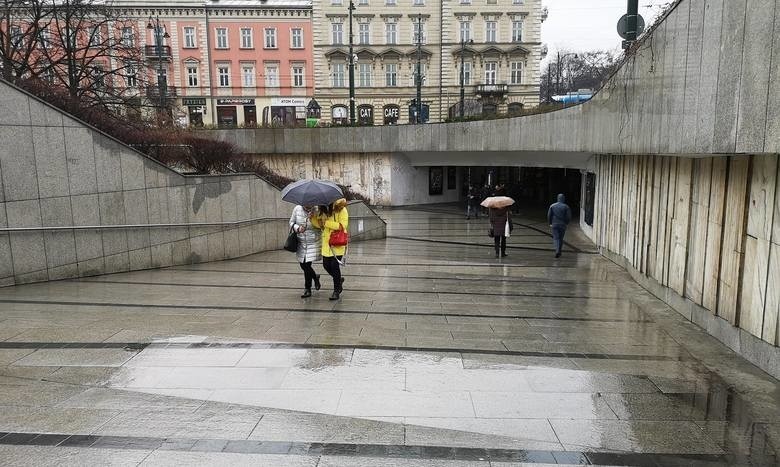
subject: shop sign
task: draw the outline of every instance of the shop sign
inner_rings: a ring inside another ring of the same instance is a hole
[[[280,97],[278,98],[272,98],[271,102],[271,106],[278,106],[301,107],[307,107],[307,98],[299,97]]]
[[[374,121],[373,107],[369,105],[361,105],[358,109],[358,120],[360,124],[369,125],[373,125]]]
[[[384,124],[397,124],[400,114],[400,107],[396,105],[388,105],[384,107]]]
[[[182,99],[184,107],[185,106],[205,106],[206,104],[206,99],[204,98],[184,98]]]
[[[220,99],[217,99],[217,105],[254,105],[256,101],[252,98],[224,98]]]

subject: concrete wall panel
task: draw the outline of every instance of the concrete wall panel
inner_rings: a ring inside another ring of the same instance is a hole
[[[739,99],[736,151],[742,153],[753,153],[763,151],[765,134],[768,102],[767,98],[770,70],[770,60],[766,59],[768,51],[772,51],[773,36],[766,31],[772,31],[774,26],[775,0],[747,0],[746,16],[744,33],[745,37],[744,50],[742,60]]]
[[[704,9],[704,22],[701,63],[701,70],[697,111],[697,120],[696,147],[702,151],[711,152],[714,144],[715,118],[717,107],[717,93],[720,62],[720,49],[723,12],[723,0],[707,0]]]
[[[148,269],[152,267],[151,252],[151,247],[139,248],[141,249],[131,250],[129,253],[129,262],[131,270],[139,270]]]
[[[774,21],[773,40],[771,52],[771,64],[769,80],[769,88],[768,95],[771,99],[767,109],[765,143],[764,151],[769,152],[780,152],[777,148],[780,148],[780,106],[777,105],[777,96],[780,96],[780,5],[776,4],[775,9]]]
[[[691,0],[688,30],[687,53],[684,94],[683,119],[680,150],[684,152],[692,153],[696,151],[696,141],[698,121],[698,114],[702,59],[702,54],[706,0]]]
[[[64,133],[62,127],[32,127],[32,133],[34,152],[34,162],[37,173],[38,191],[40,198],[67,196],[70,194],[67,160]]]
[[[173,266],[173,252],[171,243],[154,245],[150,248],[151,260],[151,267],[156,268]]]
[[[769,344],[777,345],[780,337],[778,334],[778,326],[780,326],[780,281],[771,279],[780,277],[780,243],[771,243],[770,245],[768,277],[766,295],[765,309],[763,326],[761,338]]]
[[[67,158],[70,191],[71,195],[77,195],[97,192],[97,180],[96,167],[92,136],[93,132],[86,128],[74,128],[65,132],[65,147]]]
[[[35,99],[29,99],[30,119],[31,119],[30,123],[32,126],[47,127],[63,127],[63,117],[61,113],[57,112],[52,112],[49,106]],[[0,126],[4,125],[1,122]]]
[[[122,181],[121,158],[122,147],[118,143],[108,138],[101,135],[96,135],[93,140],[94,142],[94,149],[98,192],[118,192],[123,190]]]
[[[2,111],[0,111],[0,127],[5,127],[20,126],[25,127],[31,125],[30,109],[28,96],[22,93],[15,93],[4,96],[2,103]]]
[[[130,270],[129,259],[129,255],[125,250],[125,252],[113,255],[109,255],[105,257],[105,273],[109,274],[112,273],[125,272]]]
[[[10,239],[13,261],[14,275],[25,275],[35,272],[46,271],[47,267],[43,234],[39,232],[33,233],[10,233]],[[8,225],[16,227],[40,227],[42,223],[40,205],[38,200],[7,202],[5,206]]]
[[[6,201],[14,201],[35,199],[39,197],[36,171],[32,138],[31,127],[0,126],[0,148],[4,149],[0,154],[0,164],[2,168],[3,185]]]
[[[65,265],[73,265],[77,262],[76,253],[75,237],[73,231],[55,231],[51,232],[44,232],[44,240],[46,249],[47,267],[50,269]],[[45,226],[69,226],[73,225],[73,220],[70,197],[66,197],[44,199],[40,200],[42,223]],[[57,274],[64,274],[65,270],[60,270]]]
[[[670,146],[668,152],[675,153],[680,152],[683,146],[683,138],[686,89],[687,85],[688,57],[690,34],[691,36],[690,17],[691,0],[679,4],[675,9],[669,21],[675,21],[674,58],[674,67],[672,73],[672,87],[670,125],[669,129],[670,133]]]
[[[720,51],[720,63],[718,79],[717,101],[713,151],[724,153],[734,153],[736,149],[737,122],[740,92],[740,80],[742,73],[742,58],[744,43],[744,34],[747,0],[727,0],[724,4]]]
[[[122,225],[126,224],[123,193],[119,191],[120,192],[104,193],[99,194],[100,217],[103,225]],[[123,230],[106,230],[101,233],[103,245],[103,250],[105,255],[116,255],[127,250],[127,233]]]
[[[122,173],[122,186],[124,190],[132,190],[145,188],[144,159],[137,154],[124,151],[120,157],[120,162]]]

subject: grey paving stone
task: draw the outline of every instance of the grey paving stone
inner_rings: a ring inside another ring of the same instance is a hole
[[[287,373],[280,387],[290,389],[312,389],[316,388],[327,389],[347,389],[356,390],[372,388],[392,391],[404,389],[404,384],[406,373],[403,369],[385,368],[343,367],[336,367],[332,368],[321,368],[309,369],[291,368]]]
[[[360,457],[330,456],[323,456],[320,460],[318,467],[387,467],[442,467],[446,466],[451,467],[488,467],[490,462],[486,461],[463,461],[451,460],[429,459],[411,459]]]
[[[602,374],[590,372],[559,370],[561,371],[545,370],[543,371],[532,371],[524,372],[524,376],[533,390],[537,392],[562,392],[585,393],[616,393],[620,394],[633,393],[658,393],[658,388],[648,379],[625,375]]]
[[[404,443],[404,425],[355,418],[339,417],[330,415],[298,413],[265,414],[251,435],[250,439],[273,441],[292,441],[328,443],[386,444],[393,445]]]
[[[365,392],[346,390],[342,393],[337,412],[338,415],[367,417],[372,416],[410,416],[433,417],[475,417],[474,410],[469,393],[464,391],[440,393],[432,392],[387,391],[377,392]]]
[[[264,407],[305,412],[336,413],[341,395],[341,390],[301,389],[223,389],[215,391],[209,396],[209,400],[250,405],[257,407]]]
[[[0,446],[0,455],[8,465],[21,466],[29,465],[42,466],[70,466],[99,465],[133,466],[137,465],[150,455],[152,450],[95,449],[91,448],[68,448],[44,446],[6,446]]]
[[[567,393],[522,393],[500,392],[472,392],[471,396],[474,403],[474,409],[478,417],[495,418],[546,418],[553,419],[564,418],[587,419],[617,419],[604,398],[599,394]]]
[[[40,349],[33,353],[14,363],[17,365],[28,366],[52,366],[56,367],[65,366],[74,366],[85,367],[89,366],[110,367],[117,367],[121,366],[135,355],[135,352],[130,352],[119,349]]]
[[[429,418],[405,417],[407,444],[415,445],[469,447],[487,449],[561,450],[563,449],[548,421],[543,419],[535,420],[531,419],[439,418]]]
[[[695,423],[688,421],[639,421],[595,420],[551,420],[552,427],[567,450],[597,450],[686,454],[722,454],[723,450],[707,437]]]
[[[58,394],[44,395],[35,392],[31,394],[26,404],[13,401],[15,407],[5,408],[0,416],[0,425],[3,431],[15,432],[85,434],[89,434],[117,415],[119,411],[111,410],[77,409],[61,409],[54,407],[36,407],[36,405],[53,405],[66,399],[71,395],[64,389],[59,389]],[[4,390],[4,386],[0,385],[0,390]]]
[[[158,450],[146,457],[140,465],[145,466],[169,466],[178,465],[201,466],[215,465],[232,466],[243,466],[248,465],[274,467],[316,467],[318,463],[318,457],[314,456],[283,455],[273,454],[251,454],[208,452],[178,452]]]

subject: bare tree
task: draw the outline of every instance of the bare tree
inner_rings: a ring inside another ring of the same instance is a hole
[[[0,13],[0,62],[4,78],[11,81],[23,78],[36,78],[63,89],[73,98],[78,99],[83,106],[97,105],[109,108],[140,103],[141,90],[147,81],[148,73],[137,38],[137,22],[119,15],[120,10],[111,7],[110,0],[0,0],[4,9]]]
[[[41,30],[46,28],[49,18],[49,10],[51,6],[39,1],[21,0],[0,0],[0,67],[2,67],[2,77],[9,82],[20,78],[34,76],[40,68],[42,60],[39,51]]]
[[[137,42],[135,24],[131,19],[119,17],[116,10],[111,8],[110,4],[101,0],[58,0],[56,6],[51,9],[49,27],[51,40],[41,49],[48,66],[48,70],[42,70],[54,83],[67,89],[69,94],[87,103],[110,105],[125,103],[129,98],[136,98],[147,74],[143,70],[143,56]]]
[[[581,53],[569,53],[561,52],[548,62],[542,73],[540,87],[540,96],[543,102],[550,102],[553,95],[558,95],[583,89],[598,90],[613,72],[618,63],[619,56],[616,52],[604,51],[592,51]]]

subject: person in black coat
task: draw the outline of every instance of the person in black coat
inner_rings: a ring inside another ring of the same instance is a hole
[[[511,231],[511,212],[509,207],[504,207],[502,208],[493,208],[489,209],[489,218],[494,240],[495,248],[495,257],[507,257],[506,250],[506,241],[507,237],[505,235],[506,223],[509,222]]]
[[[479,191],[474,187],[470,185],[467,196],[467,207],[466,212],[467,220],[470,219],[472,212],[477,220],[479,218],[479,212],[481,200]]]

